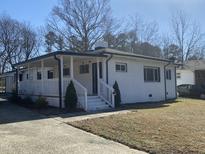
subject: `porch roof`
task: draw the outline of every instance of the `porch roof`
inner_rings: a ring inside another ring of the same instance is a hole
[[[50,53],[43,55],[39,56],[25,61],[17,63],[13,65],[14,67],[28,63],[41,60],[47,58],[54,56],[60,55],[64,55],[77,56],[92,57],[107,57],[107,55],[104,55],[100,53],[80,53],[69,51],[58,51]]]
[[[166,59],[155,57],[148,56],[136,54],[134,53],[130,53],[117,50],[108,48],[103,48],[101,49],[95,50],[91,52],[82,53],[69,51],[58,51],[47,54],[37,57],[30,59],[26,61],[20,62],[13,65],[13,66],[17,66],[32,62],[41,60],[42,59],[43,59],[54,56],[61,55],[79,56],[94,57],[107,57],[109,53],[110,54],[117,55],[119,56],[132,57],[136,58],[152,60],[156,61],[167,62],[171,63],[175,65],[180,65],[175,63],[172,60]]]

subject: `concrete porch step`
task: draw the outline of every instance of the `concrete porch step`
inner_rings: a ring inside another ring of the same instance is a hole
[[[103,100],[98,96],[88,96],[88,110],[90,111],[103,110],[110,109],[109,105]]]

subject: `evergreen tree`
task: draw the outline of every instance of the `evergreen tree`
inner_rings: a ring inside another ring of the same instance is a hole
[[[68,86],[66,90],[65,103],[65,107],[68,109],[75,109],[77,106],[77,100],[78,102],[77,98],[78,100],[76,90],[72,81],[70,81],[70,84]]]
[[[117,82],[116,80],[113,86],[115,93],[115,107],[119,107],[121,102],[121,95],[119,87]]]

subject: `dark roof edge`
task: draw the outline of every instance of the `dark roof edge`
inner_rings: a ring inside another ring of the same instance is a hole
[[[26,61],[20,62],[12,65],[15,66],[13,67],[27,63],[36,61],[46,58],[57,55],[66,55],[79,56],[83,56],[98,57],[107,57],[106,55],[91,53],[82,53],[72,52],[56,51],[57,52],[53,52],[48,54],[43,55],[30,59]]]
[[[11,73],[15,73],[17,71],[14,70],[10,70],[12,71],[3,72],[5,73],[0,74],[0,76],[6,75]]]
[[[124,53],[126,54],[114,53],[108,52],[104,50],[102,53],[106,54],[110,54],[122,56],[132,57],[146,59],[154,60],[159,61],[170,62],[174,62],[172,61],[167,59],[163,59],[159,58],[146,56],[140,55],[131,55]]]

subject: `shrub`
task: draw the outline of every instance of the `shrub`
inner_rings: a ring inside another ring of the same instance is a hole
[[[48,103],[45,97],[39,96],[37,100],[35,102],[36,107],[39,109],[46,108],[48,105]]]
[[[22,105],[26,106],[27,107],[34,107],[34,103],[31,97],[30,96],[26,96],[22,101]]]
[[[121,95],[119,87],[117,82],[116,80],[113,86],[115,93],[115,107],[119,107],[121,102]]]
[[[65,101],[64,100],[65,106],[67,109],[75,109],[77,106],[77,102],[78,100],[76,90],[72,81],[71,81],[68,86],[66,90]]]
[[[11,96],[9,98],[10,101],[14,103],[21,103],[22,101],[21,97],[19,96],[18,95],[16,91],[17,90],[12,90]]]
[[[32,98],[30,96],[26,96],[23,100],[27,103],[32,104],[33,102]]]

